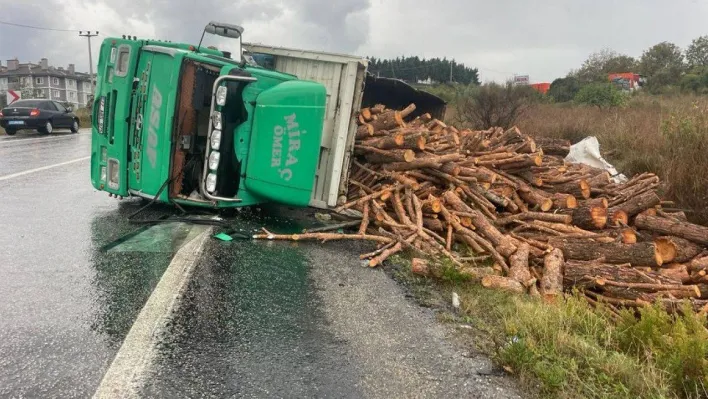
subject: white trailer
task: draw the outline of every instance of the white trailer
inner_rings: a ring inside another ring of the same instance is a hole
[[[435,117],[443,118],[446,103],[437,97],[425,92],[418,91],[400,80],[376,78],[367,73],[368,60],[362,57],[249,43],[243,43],[243,49],[258,62],[261,66],[297,76],[299,79],[316,81],[324,85],[327,91],[327,103],[316,177],[310,205],[319,208],[335,207],[346,199],[347,182],[356,129],[356,113],[361,107],[381,103],[389,107],[401,108],[413,102],[417,105],[416,115],[427,111]]]

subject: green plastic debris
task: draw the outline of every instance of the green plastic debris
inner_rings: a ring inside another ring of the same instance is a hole
[[[225,241],[232,241],[233,239],[231,236],[225,233],[219,233],[215,235],[214,236],[214,237],[220,240]]]

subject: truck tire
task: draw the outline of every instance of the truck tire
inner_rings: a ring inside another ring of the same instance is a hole
[[[6,134],[10,136],[12,136],[16,134],[17,130],[13,129],[5,129]]]

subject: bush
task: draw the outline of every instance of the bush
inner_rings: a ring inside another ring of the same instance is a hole
[[[595,106],[599,108],[605,108],[621,106],[625,103],[625,95],[613,85],[608,83],[597,83],[587,85],[580,89],[574,99],[577,103]]]
[[[565,78],[559,78],[553,81],[547,94],[557,102],[565,102],[572,101],[580,89],[581,87],[580,83],[577,78],[570,76]]]
[[[514,125],[521,116],[525,114],[532,105],[539,100],[541,94],[528,86],[516,86],[509,82],[504,85],[490,83],[477,87],[469,87],[458,93],[455,107],[457,122],[462,125],[477,129],[486,129],[497,126],[508,128]]]

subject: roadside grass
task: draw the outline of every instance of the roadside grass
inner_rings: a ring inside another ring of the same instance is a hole
[[[537,104],[517,124],[524,133],[536,136],[561,137],[576,143],[588,136],[596,136],[601,144],[601,149],[608,161],[614,164],[620,172],[630,175],[645,172],[652,172],[661,176],[663,195],[690,210],[689,217],[695,222],[708,223],[708,209],[704,206],[708,200],[708,174],[702,172],[708,168],[708,159],[705,155],[708,151],[708,97],[689,96],[663,97],[640,95],[631,99],[626,107],[605,109],[567,104]]]
[[[478,348],[490,356],[508,371],[517,376],[530,395],[552,398],[708,398],[708,333],[705,315],[697,315],[687,310],[674,316],[657,307],[649,307],[637,311],[621,311],[618,316],[601,307],[593,308],[579,295],[573,294],[555,304],[486,288],[444,265],[440,280],[410,274],[410,263],[404,255],[392,259],[395,278],[413,288],[413,296],[427,299],[426,305],[430,305],[431,289],[439,292],[441,298],[450,298],[453,291],[459,294],[461,305],[457,312],[451,310],[448,303],[444,306],[439,319],[444,322],[464,323],[472,326],[475,331],[470,337]]]

